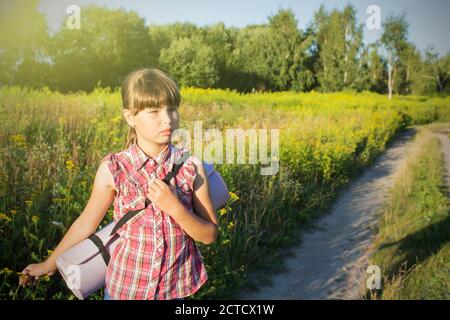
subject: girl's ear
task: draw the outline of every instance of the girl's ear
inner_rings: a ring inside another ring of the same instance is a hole
[[[125,109],[123,110],[123,114],[128,124],[132,127],[134,127],[133,114],[129,111],[131,110]]]

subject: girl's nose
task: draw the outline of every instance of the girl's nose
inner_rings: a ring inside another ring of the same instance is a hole
[[[169,124],[171,122],[171,118],[168,110],[166,108],[166,110],[162,112],[162,119],[163,123]]]

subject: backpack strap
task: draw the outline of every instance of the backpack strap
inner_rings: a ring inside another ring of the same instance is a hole
[[[87,238],[89,239],[98,247],[103,259],[104,260],[106,265],[108,265],[110,260],[110,255],[106,249],[101,239],[94,233],[92,235]]]
[[[172,170],[169,172],[168,173],[163,180],[167,185],[170,185],[170,180],[174,177],[175,177],[178,172],[187,160],[188,159],[190,155],[189,151],[185,151],[180,158],[175,161]]]

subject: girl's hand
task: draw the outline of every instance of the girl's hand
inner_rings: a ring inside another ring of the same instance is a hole
[[[169,186],[160,179],[156,178],[153,182],[149,184],[147,196],[158,208],[167,213],[170,213],[171,209],[178,200],[178,194],[177,196],[176,186],[172,185]]]
[[[51,276],[57,271],[53,269],[49,265],[46,261],[41,263],[28,265],[22,272],[22,275],[19,280],[19,285],[25,286],[29,284],[35,284],[40,277],[46,275]]]

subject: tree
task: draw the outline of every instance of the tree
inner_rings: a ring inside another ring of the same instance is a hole
[[[275,89],[280,90],[306,90],[313,82],[312,72],[305,67],[307,57],[306,53],[308,48],[311,44],[311,39],[303,36],[297,25],[298,23],[292,11],[290,10],[279,10],[277,13],[269,18],[269,27],[270,33],[269,42],[265,44],[270,54],[266,55],[269,68],[269,75]]]
[[[17,84],[21,85],[40,86],[44,85],[50,68],[47,48],[49,39],[46,21],[44,15],[37,10],[38,4],[38,0],[28,0],[8,1],[0,0],[0,83],[11,85]]]
[[[180,38],[190,38],[196,35],[200,35],[200,30],[195,24],[188,22],[175,22],[175,23],[159,25],[154,24],[150,24],[148,28],[148,42],[149,56],[152,60],[151,64],[157,67],[160,67],[159,60],[162,49],[167,49],[171,45],[172,41],[176,40]]]
[[[109,9],[93,6],[82,8],[81,15],[81,29],[68,29],[63,21],[61,29],[52,39],[52,50],[54,87],[62,91],[67,91],[81,89],[87,91],[93,90],[99,82],[103,86],[115,87],[119,85],[122,78],[136,68],[149,65],[154,61],[149,57],[148,44],[148,31],[143,18],[139,17],[137,13],[132,11],[128,12],[123,9]]]
[[[407,43],[402,51],[400,52],[398,68],[398,81],[396,81],[396,91],[402,94],[409,94],[413,93],[412,88],[413,79],[417,77],[421,72],[422,68],[422,62],[420,53],[414,45],[410,43]]]
[[[439,59],[439,55],[433,47],[430,47],[425,50],[422,60],[415,73],[412,74],[411,85],[412,93],[422,95],[431,95],[436,93],[441,94],[445,94],[450,83],[450,54]]]
[[[387,85],[386,81],[387,75],[386,69],[387,70],[386,62],[383,58],[378,52],[379,44],[375,43],[374,45],[369,47],[369,77],[368,82],[369,86],[368,90],[373,91],[380,93],[384,93],[387,92]]]
[[[303,91],[308,90],[314,85],[314,78],[312,70],[309,66],[311,57],[309,51],[312,41],[310,32],[303,33],[298,29],[297,22],[292,11],[280,9],[276,14],[270,17],[268,25],[252,25],[241,29],[237,34],[234,48],[231,55],[231,65],[234,70],[240,70],[241,74],[238,79],[243,79],[243,88],[246,92],[250,89],[265,90],[290,90]]]
[[[315,46],[317,47],[318,59],[316,68],[320,85],[323,91],[337,91],[345,89],[356,89],[360,84],[358,77],[361,65],[359,60],[363,52],[362,32],[363,28],[361,24],[358,25],[356,19],[356,12],[353,6],[348,5],[341,11],[335,9],[329,15],[322,5],[315,14],[313,28],[315,35]]]
[[[250,91],[254,89],[264,91],[272,88],[270,75],[271,71],[267,63],[268,57],[271,53],[267,49],[267,45],[270,41],[271,33],[269,28],[264,25],[253,25],[242,28],[238,32],[236,38],[236,44],[231,54],[230,61],[230,68],[237,76],[235,79],[236,84],[242,91]]]
[[[388,72],[388,89],[389,99],[392,99],[392,95],[394,87],[397,83],[397,80],[400,62],[400,56],[407,46],[407,38],[408,26],[404,16],[389,16],[383,24],[383,28],[384,30],[381,38],[381,42],[387,52]]]
[[[198,35],[191,38],[180,38],[173,41],[167,49],[161,49],[160,61],[161,65],[173,76],[177,79],[178,83],[182,86],[211,87],[215,85],[218,79],[218,73],[213,49],[202,42],[202,40]]]
[[[436,77],[438,84],[438,92],[442,94],[446,94],[446,95],[450,94],[450,54],[447,54],[447,55],[441,58],[437,61],[437,66],[434,73]]]
[[[226,28],[223,23],[219,23],[203,27],[201,30],[201,35],[203,43],[209,46],[213,51],[215,63],[218,75],[218,79],[215,85],[220,88],[239,88],[235,85],[236,79],[241,75],[233,67],[232,53],[236,45],[237,29],[235,28]]]

